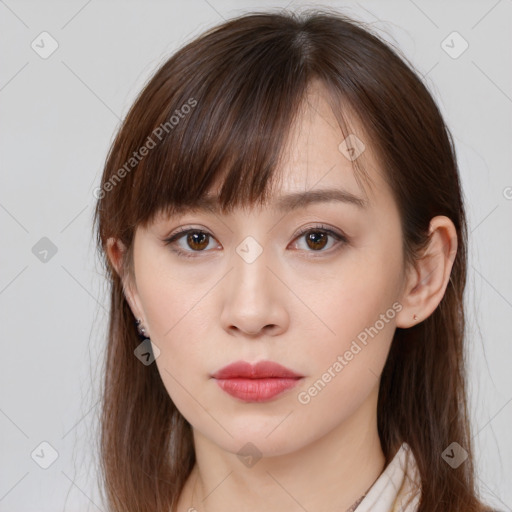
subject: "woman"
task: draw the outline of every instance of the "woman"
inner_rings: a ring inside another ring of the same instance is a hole
[[[490,510],[477,498],[465,386],[463,293],[466,279],[466,220],[453,143],[435,102],[410,65],[367,28],[337,13],[311,11],[302,15],[266,13],[244,15],[213,28],[174,54],[154,75],[136,100],[112,146],[105,167],[96,212],[99,246],[104,255],[111,285],[111,311],[102,418],[101,457],[109,511],[184,511],[275,510],[466,512]]]

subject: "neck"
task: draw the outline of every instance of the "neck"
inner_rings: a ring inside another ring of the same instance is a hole
[[[185,486],[189,488],[181,494],[179,510],[195,510],[199,512],[254,512],[264,510],[322,510],[328,512],[347,512],[353,510],[384,469],[385,460],[377,430],[376,411],[378,391],[377,385],[359,409],[342,423],[320,438],[313,441],[294,452],[276,456],[264,457],[251,467],[247,467],[242,464],[236,453],[227,452],[194,429],[194,442],[196,454],[196,463]]]

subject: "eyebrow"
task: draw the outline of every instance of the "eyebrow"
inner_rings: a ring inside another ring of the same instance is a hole
[[[361,209],[366,208],[367,202],[361,198],[343,189],[317,189],[303,192],[298,192],[279,197],[276,204],[276,208],[282,212],[289,211],[308,206],[310,204],[325,202],[340,202],[354,205]]]
[[[343,189],[316,189],[302,192],[296,192],[278,197],[274,205],[277,210],[281,212],[288,212],[306,207],[311,204],[327,202],[339,202],[355,206],[361,209],[365,209],[368,205],[367,201]],[[193,205],[184,205],[178,208],[179,212],[194,211],[220,211],[218,196],[204,196],[195,200]]]

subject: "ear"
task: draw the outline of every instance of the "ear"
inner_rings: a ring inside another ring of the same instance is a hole
[[[430,223],[429,232],[431,239],[421,258],[416,261],[413,269],[409,270],[400,301],[403,307],[397,316],[397,327],[408,328],[422,321],[431,315],[443,298],[450,276],[457,249],[457,233],[453,223],[447,216],[435,216]],[[413,319],[415,314],[418,319]]]
[[[126,267],[125,257],[126,255],[126,248],[120,240],[113,238],[109,238],[107,241],[106,252],[108,258],[122,282],[123,286],[123,292],[133,314],[136,319],[141,319],[143,324],[145,325],[145,318],[138,293],[135,281],[131,274]]]

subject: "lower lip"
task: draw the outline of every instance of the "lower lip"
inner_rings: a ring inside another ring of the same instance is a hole
[[[241,378],[232,378],[228,379],[216,379],[217,383],[224,391],[232,396],[247,402],[262,402],[267,401],[287,390],[296,386],[300,378],[263,378],[259,379]]]

